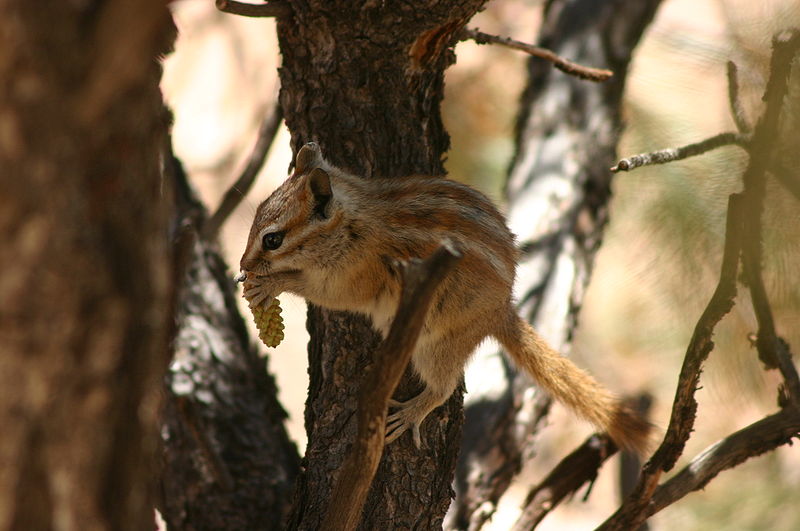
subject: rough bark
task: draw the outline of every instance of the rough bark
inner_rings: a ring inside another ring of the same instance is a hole
[[[292,14],[278,19],[279,41],[283,58],[280,99],[295,149],[307,141],[316,141],[331,162],[368,178],[377,175],[396,177],[411,174],[442,175],[442,155],[450,143],[440,118],[439,106],[443,87],[443,71],[453,60],[451,46],[462,25],[483,5],[483,0],[449,2],[429,0],[412,4],[397,3],[333,1],[291,2]],[[362,376],[367,370],[378,339],[363,319],[310,307],[309,312],[310,350],[310,386],[306,412],[308,444],[304,471],[301,475],[289,526],[293,529],[317,529],[324,514],[330,490],[347,448],[355,438],[356,399]],[[388,447],[368,497],[361,527],[365,529],[411,528],[428,529],[439,528],[451,497],[450,483],[455,463],[461,420],[460,391],[445,405],[432,413],[423,425],[424,448],[420,451],[405,436]],[[406,378],[397,396],[405,399],[419,390],[411,378]]]
[[[162,494],[158,508],[171,529],[280,529],[289,506],[293,484],[299,469],[299,457],[284,428],[285,413],[277,401],[277,391],[264,360],[251,342],[236,305],[233,275],[216,250],[215,244],[197,237],[206,218],[206,212],[193,197],[179,164],[175,160],[168,175],[175,187],[176,205],[174,224],[181,232],[175,241],[185,254],[186,268],[180,271],[181,292],[176,316],[178,328],[174,343],[174,358],[166,379],[166,399],[162,429],[164,466],[161,476]]]
[[[158,55],[168,50],[175,32],[163,1],[54,2],[40,3],[13,0],[0,3],[0,203],[0,316],[0,529],[123,530],[153,528],[151,485],[157,447],[157,417],[162,375],[168,359],[169,302],[172,290],[170,256],[166,238],[168,202],[162,190],[159,154],[167,123],[160,96]]]
[[[620,104],[631,54],[659,5],[659,0],[628,2],[621,0],[552,0],[547,3],[538,44],[583,65],[613,70],[615,76],[603,83],[590,83],[554,70],[550,64],[534,57],[529,62],[529,83],[523,95],[517,129],[517,152],[508,174],[509,224],[517,236],[523,252],[516,292],[522,314],[562,353],[568,353],[575,322],[607,220],[611,173],[607,169],[613,162],[621,125]],[[494,505],[519,469],[523,456],[534,452],[529,440],[547,409],[547,398],[541,396],[521,428],[517,413],[523,402],[523,391],[531,382],[514,374],[485,396],[470,397],[465,432],[481,431],[483,438],[466,438],[456,486],[459,492],[451,522],[457,528],[479,529],[493,513]]]

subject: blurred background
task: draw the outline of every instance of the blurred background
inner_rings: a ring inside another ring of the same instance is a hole
[[[727,195],[740,188],[740,176],[747,159],[739,148],[729,147],[686,161],[616,175],[611,218],[584,305],[572,356],[601,380],[620,392],[650,391],[655,397],[653,421],[666,427],[679,370],[692,330],[718,279]],[[727,105],[726,61],[738,63],[741,93],[752,123],[757,118],[768,64],[771,36],[785,27],[800,27],[800,2],[793,0],[665,0],[636,52],[626,91],[624,115],[627,126],[619,149],[620,156],[689,143],[735,128]],[[238,175],[256,138],[257,128],[276,98],[279,57],[274,25],[271,19],[248,19],[218,13],[210,0],[181,0],[172,4],[180,33],[175,52],[166,59],[163,91],[175,114],[174,145],[202,199],[211,210]],[[524,53],[465,41],[456,47],[457,63],[448,70],[443,118],[453,140],[446,164],[451,178],[477,186],[502,205],[502,188],[513,149],[513,131],[519,96],[526,80]],[[700,493],[694,493],[651,519],[653,529],[800,530],[800,448],[785,447],[723,473]],[[747,336],[755,330],[755,317],[742,293],[733,311],[717,328],[715,346],[702,377],[696,428],[684,455],[690,458],[720,438],[775,410],[777,374],[763,372]],[[800,204],[781,189],[770,185],[766,205],[764,271],[779,333],[797,350],[800,340],[800,290],[796,281],[800,256]],[[302,452],[305,442],[302,412],[307,391],[305,303],[283,294],[287,339],[269,354],[269,369],[276,375],[282,402],[290,415],[289,430]],[[556,406],[542,435],[540,453],[501,502],[491,529],[505,530],[518,514],[527,483],[535,482],[592,431]],[[288,132],[280,131],[256,184],[224,228],[220,242],[231,267],[239,261],[256,206],[286,177],[291,155]],[[587,501],[572,499],[546,518],[538,529],[589,529],[603,521],[618,504],[613,461],[606,466]],[[469,26],[535,43],[543,2],[534,0],[494,0]]]

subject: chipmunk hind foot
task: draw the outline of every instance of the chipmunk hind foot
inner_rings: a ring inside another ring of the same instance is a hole
[[[422,438],[420,432],[421,424],[431,411],[443,403],[448,397],[442,398],[440,393],[436,393],[428,387],[418,395],[406,401],[398,401],[393,399],[389,400],[389,407],[397,410],[387,416],[385,443],[387,445],[396,440],[407,431],[411,431],[414,444],[419,449],[422,445]]]

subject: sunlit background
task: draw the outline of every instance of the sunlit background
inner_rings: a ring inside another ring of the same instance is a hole
[[[623,392],[650,391],[656,398],[652,419],[665,427],[681,361],[693,328],[717,281],[727,195],[738,189],[746,158],[738,148],[728,147],[694,159],[615,176],[611,218],[581,316],[573,357],[613,388]],[[636,53],[623,108],[627,126],[618,152],[623,155],[689,143],[734,128],[727,105],[726,60],[739,63],[742,93],[754,122],[765,77],[771,36],[782,28],[800,26],[800,3],[794,0],[666,0]],[[256,129],[276,96],[279,55],[272,19],[248,19],[218,13],[210,0],[182,0],[172,4],[180,32],[175,53],[167,59],[163,90],[176,116],[172,140],[205,204],[212,210],[239,173],[256,137]],[[478,186],[502,205],[501,188],[513,149],[512,133],[527,58],[517,51],[465,42],[456,47],[458,61],[447,73],[444,119],[453,141],[446,164],[452,178]],[[651,519],[654,530],[800,530],[800,449],[791,446],[753,460],[721,475],[702,492],[693,494]],[[755,330],[754,313],[741,295],[733,312],[718,326],[714,350],[703,374],[698,420],[684,456],[691,457],[723,436],[775,410],[777,375],[763,372],[746,335]],[[800,345],[800,291],[796,282],[799,258],[800,204],[776,187],[770,187],[767,202],[765,273],[779,333],[797,350]],[[302,415],[307,386],[305,312],[304,301],[282,295],[287,330],[285,342],[269,354],[269,369],[277,376],[281,400],[290,415],[289,430],[302,452],[305,442]],[[527,484],[540,480],[553,465],[592,431],[556,407],[540,439],[542,451],[501,503],[491,529],[505,530],[518,514]],[[290,156],[288,132],[280,132],[256,184],[224,228],[221,243],[230,264],[238,263],[255,207],[286,177]],[[587,502],[574,498],[545,519],[539,529],[590,529],[606,518],[618,502],[614,461],[606,465]],[[469,24],[482,30],[534,43],[541,17],[542,1],[495,0]]]

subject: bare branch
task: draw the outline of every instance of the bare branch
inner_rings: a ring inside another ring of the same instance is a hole
[[[481,32],[477,29],[465,28],[461,32],[460,40],[472,39],[478,44],[497,44],[521,51],[548,61],[560,70],[568,74],[584,79],[597,82],[605,81],[613,76],[613,71],[583,66],[570,61],[560,56],[548,49],[525,43],[506,37],[502,37]]]
[[[444,242],[437,251],[424,261],[412,260],[403,267],[403,285],[399,307],[389,332],[376,353],[374,364],[360,391],[358,406],[358,432],[356,440],[350,448],[332,493],[322,528],[326,530],[352,530],[358,525],[366,498],[383,451],[388,402],[399,382],[409,362],[423,325],[436,288],[462,257],[461,253],[448,242]]]
[[[682,366],[668,430],[659,448],[643,469],[641,478],[633,493],[611,518],[598,529],[610,530],[635,529],[646,520],[648,508],[662,471],[670,470],[682,452],[693,428],[697,407],[697,403],[694,397],[703,363],[713,348],[712,334],[716,325],[733,306],[737,290],[737,277],[742,235],[742,197],[736,193],[729,196],[725,243],[719,283],[706,308],[697,323]]]
[[[731,114],[739,132],[744,133],[750,132],[751,126],[747,123],[747,119],[739,97],[739,90],[737,74],[737,65],[732,61],[728,61],[727,66],[728,91]]]
[[[239,2],[235,0],[215,0],[216,9],[223,12],[248,17],[264,18],[267,17],[282,17],[289,16],[292,12],[291,8],[285,0],[272,0],[263,4],[254,4]]]
[[[761,272],[762,252],[762,217],[766,186],[766,173],[770,167],[780,123],[780,117],[788,87],[788,80],[792,60],[800,49],[800,31],[783,33],[774,39],[769,78],[763,99],[766,103],[766,108],[755,129],[750,154],[750,162],[743,176],[745,191],[745,238],[742,252],[743,268],[750,291],[759,328],[756,343],[760,358],[767,368],[778,368],[782,374],[789,401],[796,406],[800,406],[800,381],[785,342],[776,334],[773,318]]]
[[[765,92],[766,109],[758,121],[746,146],[750,159],[743,176],[744,192],[729,197],[725,247],[719,284],[705,312],[698,322],[682,368],[669,428],[662,444],[644,468],[640,481],[631,497],[598,529],[615,530],[635,528],[657,510],[655,496],[659,496],[658,508],[663,508],[693,489],[701,488],[719,472],[789,441],[798,434],[798,398],[800,394],[800,382],[785,344],[775,333],[771,312],[761,276],[761,222],[766,182],[766,175],[772,156],[787,87],[790,64],[800,48],[800,32],[785,32],[774,39],[769,80]],[[740,254],[759,324],[759,331],[756,342],[761,359],[769,367],[779,367],[784,377],[785,395],[781,396],[783,411],[731,436],[705,454],[698,457],[685,471],[657,489],[657,482],[662,471],[670,470],[682,452],[691,431],[697,406],[694,395],[703,361],[713,347],[711,335],[717,322],[732,306],[736,291],[738,263]]]
[[[650,469],[657,467],[664,471],[670,470],[681,453],[692,431],[697,405],[694,394],[698,386],[702,365],[714,346],[712,338],[714,328],[733,306],[737,291],[737,276],[743,229],[742,225],[743,201],[740,194],[732,194],[729,198],[725,241],[719,282],[706,308],[697,323],[687,351],[680,375],[668,430],[663,442],[645,468]]]
[[[723,146],[736,145],[746,148],[749,141],[749,135],[731,132],[724,132],[699,142],[675,148],[670,148],[652,152],[635,155],[631,157],[622,159],[609,170],[613,172],[630,171],[639,167],[658,164],[662,164],[699,155]]]
[[[713,445],[693,459],[685,468],[658,488],[653,497],[649,515],[654,514],[693,491],[700,490],[720,472],[735,467],[748,459],[775,449],[784,444],[791,443],[792,437],[800,437],[800,411],[795,407],[789,407],[756,422],[732,434]]]
[[[532,529],[553,509],[567,496],[574,493],[586,483],[591,483],[596,479],[599,468],[605,461],[617,452],[617,447],[607,435],[594,434],[579,447],[561,461],[540,484],[535,487],[528,495],[525,502],[525,509],[513,528],[514,531],[523,531]]]
[[[784,444],[791,444],[792,437],[800,437],[800,411],[795,407],[787,407],[736,432],[716,443],[697,456],[675,476],[656,488],[649,503],[643,507],[643,519],[648,518],[692,492],[703,488],[722,471],[732,468],[751,458],[773,450]],[[635,524],[625,524],[618,526],[609,526],[607,522],[598,529],[632,529]]]
[[[276,97],[274,107],[262,123],[258,133],[258,137],[244,169],[238,179],[226,192],[218,208],[209,218],[203,227],[202,233],[204,240],[210,240],[216,238],[223,223],[241,202],[251,187],[258,173],[261,169],[283,119],[281,107]]]

